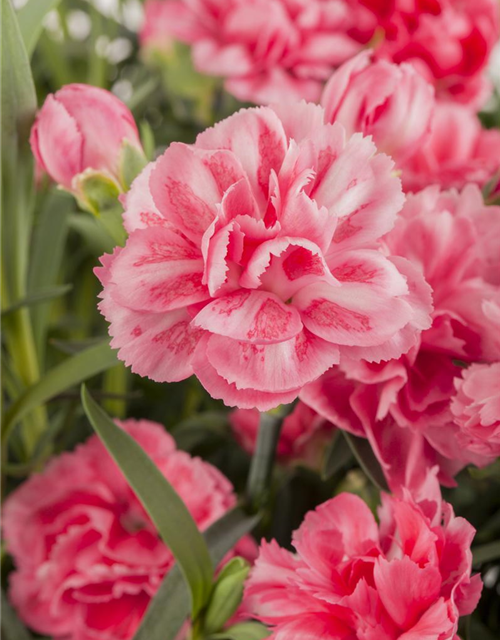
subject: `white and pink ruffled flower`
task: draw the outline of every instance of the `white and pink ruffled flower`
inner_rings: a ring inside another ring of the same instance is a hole
[[[482,587],[480,576],[471,577],[471,544],[475,531],[465,519],[455,517],[450,505],[435,500],[434,492],[417,503],[405,493],[401,499],[382,495],[379,527],[366,504],[358,496],[343,493],[308,513],[303,523],[293,536],[294,553],[279,547],[275,541],[261,543],[260,553],[247,583],[246,604],[257,618],[273,627],[272,638],[276,640],[300,640],[304,638],[396,640],[439,640],[453,638],[457,630],[459,617],[471,613],[477,605]]]
[[[172,38],[191,45],[194,65],[199,72],[224,78],[226,89],[240,100],[263,104],[292,99],[318,100],[323,83],[337,66],[357,53],[370,41],[377,25],[376,17],[358,0],[337,0],[333,2],[317,0],[203,0],[196,2],[185,0],[149,0],[146,4],[146,19],[141,35],[142,46],[147,49],[162,46],[158,25],[163,25],[163,42],[169,42]]]
[[[390,254],[408,259],[433,288],[434,309],[432,327],[421,333],[416,344],[405,354],[388,362],[355,361],[344,358],[339,366],[302,391],[301,398],[321,415],[338,426],[369,440],[384,469],[391,487],[396,490],[402,485],[414,488],[424,481],[427,469],[438,465],[440,482],[451,485],[455,474],[469,462],[482,466],[491,462],[492,456],[483,448],[468,445],[451,409],[457,380],[461,380],[463,363],[494,362],[500,360],[500,292],[499,281],[500,229],[500,207],[485,207],[479,188],[470,185],[459,194],[455,191],[441,192],[438,187],[431,187],[409,198],[395,227],[384,239]]]
[[[493,459],[500,456],[500,362],[488,365],[484,364],[474,364],[464,371],[461,378],[455,378],[454,383],[457,392],[451,403],[451,410],[459,427],[458,438],[463,446]]]
[[[348,140],[341,124],[324,124],[322,107],[302,103],[284,108],[263,108],[243,110],[199,135],[194,145],[174,144],[139,176],[125,200],[125,225],[130,234],[126,246],[103,258],[103,267],[96,270],[104,286],[100,308],[109,322],[113,348],[119,348],[119,357],[138,374],[160,381],[180,381],[194,373],[211,395],[232,406],[265,410],[293,400],[302,388],[339,362],[340,356],[381,360],[401,355],[415,345],[419,331],[429,326],[430,295],[421,275],[403,259],[394,260],[385,256],[378,239],[392,228],[404,198],[390,158],[377,152],[373,142],[357,133]]]
[[[172,554],[159,537],[151,521],[120,471],[97,436],[93,436],[71,453],[65,453],[53,460],[41,474],[34,475],[10,495],[3,510],[3,532],[8,551],[12,554],[17,569],[10,575],[10,600],[24,622],[39,633],[69,640],[128,640],[132,638],[151,599],[174,562]],[[176,449],[173,439],[160,425],[147,421],[128,420],[121,425],[139,443],[178,492],[201,530],[205,529],[235,505],[236,497],[228,480],[211,465]],[[236,552],[252,561],[255,556],[255,543],[247,536],[235,548]]]

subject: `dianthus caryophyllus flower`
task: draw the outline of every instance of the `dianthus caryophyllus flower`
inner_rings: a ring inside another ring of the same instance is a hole
[[[277,458],[284,462],[300,461],[315,467],[319,465],[326,445],[332,439],[335,427],[302,402],[298,402],[292,411],[283,421],[277,448]],[[234,436],[244,449],[251,454],[255,452],[260,420],[260,415],[257,409],[234,409],[229,416]]]
[[[479,188],[471,185],[459,193],[455,191],[441,192],[438,187],[431,187],[409,198],[395,227],[384,239],[388,249],[394,256],[403,256],[422,272],[433,289],[434,307],[432,327],[421,333],[415,346],[399,358],[382,363],[343,360],[339,369],[331,371],[302,391],[301,398],[319,413],[338,426],[361,436],[368,437],[385,471],[392,489],[397,489],[399,485],[416,486],[425,479],[426,469],[438,464],[440,482],[453,485],[453,476],[467,463],[483,465],[492,461],[491,455],[465,443],[450,406],[455,393],[455,382],[461,379],[463,363],[494,362],[500,360],[500,288],[499,284],[500,228],[500,207],[485,207]]]
[[[103,268],[96,270],[104,286],[100,308],[109,322],[113,348],[119,348],[119,357],[137,373],[159,381],[179,381],[195,373],[210,394],[231,406],[266,410],[296,398],[301,388],[338,362],[341,354],[377,359],[399,356],[413,345],[420,330],[429,326],[430,297],[420,274],[401,258],[394,262],[380,251],[378,239],[391,229],[404,198],[390,158],[377,153],[372,141],[357,134],[347,140],[342,125],[323,124],[323,109],[315,104],[299,103],[285,108],[245,109],[199,135],[194,145],[174,144],[138,177],[125,201],[125,225],[130,234],[126,246],[103,258]]]
[[[69,640],[129,640],[135,632],[150,600],[174,562],[172,554],[158,536],[151,521],[120,471],[96,435],[70,453],[65,453],[51,461],[44,471],[31,477],[9,496],[3,509],[3,532],[7,547],[17,567],[10,577],[10,600],[25,623],[39,633]],[[121,425],[144,449],[180,495],[200,529],[204,530],[235,504],[236,499],[229,481],[211,465],[176,449],[173,439],[160,425],[147,421],[128,420]],[[245,538],[235,547],[236,552],[251,559],[255,556],[255,547],[251,538]]]
[[[462,188],[469,183],[475,183],[482,187],[500,171],[500,131],[493,129],[487,130],[483,128],[477,116],[463,105],[450,103],[437,103],[431,120],[430,133],[422,145],[415,147],[415,152],[399,167],[403,170],[401,177],[405,191],[418,191],[432,184],[438,184],[443,188]]]
[[[273,626],[273,640],[301,640],[305,638],[383,640],[452,640],[457,630],[459,617],[471,613],[479,601],[482,585],[479,575],[471,577],[471,542],[476,531],[465,519],[455,517],[450,504],[427,500],[417,503],[406,493],[400,499],[383,494],[379,526],[366,504],[358,496],[343,493],[309,512],[293,537],[294,553],[279,547],[275,541],[261,543],[260,553],[247,583],[246,594],[247,606],[258,619]]]
[[[80,84],[70,84],[47,97],[44,104],[38,113],[31,132],[30,142],[39,170],[46,173],[57,183],[67,190],[80,196],[77,179],[86,170],[102,173],[123,189],[127,187],[123,175],[124,149],[126,145],[142,159],[144,156],[136,124],[130,111],[120,100],[108,91],[88,85]]]
[[[452,0],[395,0],[389,3],[384,0],[364,0],[376,14],[384,35],[377,50],[377,55],[397,63],[409,62],[435,86],[437,95],[442,99],[463,102],[476,109],[483,105],[491,90],[484,73],[491,52],[499,37],[499,9],[497,0],[460,1]]]
[[[321,103],[325,109],[326,120],[330,122],[340,122],[349,134],[360,132],[372,136],[377,148],[381,151],[393,157],[397,164],[414,154],[427,137],[434,108],[434,88],[409,64],[396,65],[384,60],[373,61],[373,53],[364,51],[341,66],[328,81],[321,98]]]
[[[451,408],[455,421],[459,425],[458,440],[467,448],[492,458],[500,456],[500,362],[488,365],[484,364],[474,364],[462,372],[462,377],[454,380],[455,387],[457,392],[452,401]]]
[[[290,99],[305,99],[314,101],[319,98],[322,84],[329,76],[334,68],[360,51],[371,39],[377,25],[377,18],[359,0],[337,0],[333,2],[321,0],[203,0],[196,2],[186,0],[148,0],[141,40],[144,48],[158,48],[158,30],[151,20],[164,25],[164,40],[168,41],[173,38],[192,46],[192,56],[195,67],[199,72],[224,78],[226,90],[241,100],[264,104]],[[149,3],[154,3],[154,11],[148,8]]]

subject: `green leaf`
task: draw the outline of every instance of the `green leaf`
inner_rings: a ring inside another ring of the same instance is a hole
[[[133,640],[174,640],[189,614],[188,591],[177,563],[165,577],[158,591],[149,606],[138,630],[135,635]],[[239,508],[235,508],[209,527],[203,534],[214,566],[218,565],[226,554],[238,541],[242,537],[254,528],[260,519],[260,515],[248,516]]]
[[[210,635],[208,640],[262,640],[270,635],[270,631],[261,623],[250,621],[234,624],[233,626],[219,633]]]
[[[72,386],[76,385],[101,372],[115,365],[117,361],[115,352],[111,350],[107,341],[81,352],[49,370],[39,382],[31,387],[22,395],[16,401],[9,409],[2,423],[2,441],[7,437],[11,429],[18,421],[35,408]]]
[[[48,12],[53,9],[59,4],[60,0],[28,0],[24,6],[19,10],[17,14],[20,30],[28,56],[31,57],[43,29],[43,19]]]
[[[23,42],[17,19],[10,0],[2,0],[2,96],[1,100],[2,108],[2,149],[9,158],[17,145],[18,138],[27,143],[30,127],[36,108],[36,95],[28,57]],[[33,0],[39,3],[43,0]]]
[[[369,479],[381,490],[389,492],[390,491],[383,471],[376,457],[368,440],[354,436],[346,431],[342,432],[359,464]]]
[[[184,503],[177,493],[138,443],[114,422],[97,404],[83,385],[82,390],[82,403],[88,418],[95,430],[118,465],[150,516],[163,540],[172,552],[178,563],[191,592],[192,611],[194,619],[208,600],[212,586],[213,570],[212,562],[205,542],[196,524]]]
[[[345,438],[341,436],[340,431],[337,431],[330,444],[326,452],[325,458],[321,474],[323,480],[327,480],[344,467],[347,462],[352,458],[352,451]]]
[[[483,564],[500,558],[500,541],[496,541],[472,548],[473,560],[473,566],[477,567]]]
[[[2,318],[22,307],[30,307],[64,295],[73,289],[73,284],[66,284],[64,285],[56,286],[28,294],[26,297],[12,305],[8,308],[2,311]]]
[[[14,611],[11,607],[3,590],[2,589],[1,604],[1,613],[2,611],[1,622],[2,636],[3,640],[33,640],[33,637],[20,621]]]

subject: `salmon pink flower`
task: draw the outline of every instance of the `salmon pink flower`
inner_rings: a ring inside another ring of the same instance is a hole
[[[480,190],[472,184],[460,193],[431,187],[409,198],[395,227],[384,239],[388,249],[394,256],[404,256],[422,273],[433,289],[434,309],[432,327],[421,333],[416,344],[399,358],[379,363],[344,359],[338,370],[333,370],[302,391],[301,398],[319,413],[339,427],[368,438],[384,469],[393,491],[401,485],[417,487],[425,478],[427,468],[438,465],[440,482],[452,486],[454,475],[468,463],[484,466],[492,461],[492,452],[474,445],[472,438],[465,438],[462,418],[457,422],[451,407],[460,405],[453,401],[465,365],[477,362],[495,362],[500,360],[500,269],[500,207],[485,207]]]
[[[97,436],[93,436],[71,453],[65,453],[51,461],[43,473],[34,475],[10,495],[3,510],[3,532],[7,547],[17,567],[10,577],[10,600],[23,621],[40,634],[68,640],[128,640],[132,638],[151,599],[175,561],[172,554],[159,537],[151,521],[120,471]],[[235,505],[236,499],[229,481],[209,464],[176,449],[173,439],[160,425],[147,421],[128,420],[121,425],[143,448],[180,495],[200,529],[205,529]],[[235,548],[236,552],[252,561],[255,556],[255,543],[248,537],[241,540]]]
[[[158,381],[179,381],[195,373],[210,394],[231,406],[266,410],[296,398],[301,388],[339,362],[340,354],[378,360],[401,355],[414,344],[421,329],[429,327],[429,295],[422,277],[403,260],[394,261],[381,252],[378,239],[392,228],[404,198],[390,158],[377,153],[372,141],[357,134],[346,140],[343,126],[324,124],[322,107],[302,102],[293,106],[243,110],[199,135],[194,145],[174,144],[139,176],[125,200],[125,222],[130,235],[125,247],[103,258],[103,266],[97,272],[104,286],[100,308],[110,323],[112,345],[134,372]]]
[[[277,458],[283,462],[299,462],[307,464],[313,467],[319,467],[327,444],[331,441],[334,433],[335,427],[302,402],[298,402],[292,411],[283,421],[277,448]],[[255,409],[234,409],[230,415],[230,421],[235,438],[250,455],[255,452],[260,420],[260,413]]]
[[[488,365],[484,364],[474,364],[462,372],[462,378],[456,378],[454,382],[457,393],[452,401],[451,410],[460,429],[458,437],[463,446],[493,459],[500,456],[500,362]]]
[[[409,64],[396,65],[384,60],[373,61],[373,53],[364,51],[344,64],[335,72],[326,85],[321,100],[327,121],[341,123],[349,134],[360,132],[372,136],[377,148],[381,151],[393,157],[397,164],[414,154],[428,136],[435,103],[433,87]]]
[[[282,548],[274,541],[261,543],[260,553],[247,583],[246,604],[258,619],[273,627],[272,638],[276,640],[301,640],[305,638],[387,640],[451,640],[457,630],[459,617],[470,614],[477,605],[482,587],[480,575],[471,577],[472,555],[470,549],[475,530],[465,519],[455,517],[451,505],[432,500],[434,493],[417,503],[406,493],[400,499],[383,494],[379,526],[366,504],[356,495],[342,493],[308,513],[293,537],[294,553]]]
[[[358,0],[249,0],[201,0],[193,3],[188,0],[148,0],[146,4],[145,21],[141,36],[142,46],[146,49],[164,49],[164,44],[174,39],[191,45],[194,67],[201,73],[224,78],[226,90],[241,100],[264,104],[292,99],[318,100],[323,82],[328,78],[334,68],[360,51],[372,39],[377,23],[376,17]],[[159,34],[160,29],[163,36],[163,44]]]
[[[80,195],[77,183],[78,177],[86,171],[92,171],[102,174],[116,184],[119,189],[124,189],[128,186],[124,174],[128,158],[124,157],[126,146],[131,154],[137,154],[140,163],[144,156],[136,124],[130,111],[119,99],[109,92],[93,86],[81,84],[70,84],[47,97],[32,128],[30,142],[39,170],[46,173],[58,184],[67,190]]]

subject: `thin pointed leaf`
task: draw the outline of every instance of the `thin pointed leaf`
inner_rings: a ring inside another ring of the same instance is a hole
[[[390,491],[383,471],[376,457],[368,440],[354,436],[344,431],[342,432],[359,464],[369,479],[381,490],[386,491]]]
[[[500,558],[500,541],[496,541],[489,543],[472,548],[473,558],[473,566],[477,567],[487,562],[495,560]]]
[[[172,552],[178,563],[190,590],[191,596],[193,617],[195,617],[207,602],[211,590],[213,574],[213,567],[207,547],[197,526],[181,498],[138,443],[114,422],[92,398],[84,385],[82,391],[82,404],[89,420],[111,455],[117,463],[153,521],[160,535]]]
[[[69,358],[62,363],[49,370],[39,382],[28,389],[9,409],[2,422],[2,441],[7,437],[12,427],[31,411],[67,389],[82,382],[115,365],[117,361],[115,352],[111,350],[107,341],[85,350]]]
[[[139,628],[136,633],[133,640],[174,640],[189,614],[188,590],[177,563],[164,579],[158,591],[149,606]],[[248,516],[240,508],[236,508],[226,514],[207,529],[203,534],[206,543],[214,566],[219,565],[226,553],[232,549],[239,539],[251,531],[256,525],[260,519],[260,515]]]
[[[270,632],[263,624],[252,621],[246,621],[234,625],[226,630],[219,633],[210,635],[208,640],[263,640],[270,636]]]
[[[337,431],[331,443],[326,452],[325,458],[321,474],[323,480],[327,480],[344,467],[347,462],[352,459],[352,451],[345,438],[341,436],[340,431]]]
[[[59,4],[60,0],[28,0],[28,2],[19,10],[17,14],[20,30],[28,56],[31,57],[43,29],[43,19],[48,12],[53,9]]]
[[[12,305],[3,311],[1,315],[3,317],[23,307],[31,307],[51,300],[62,296],[69,292],[74,287],[71,283],[40,290],[27,295],[26,297]]]

